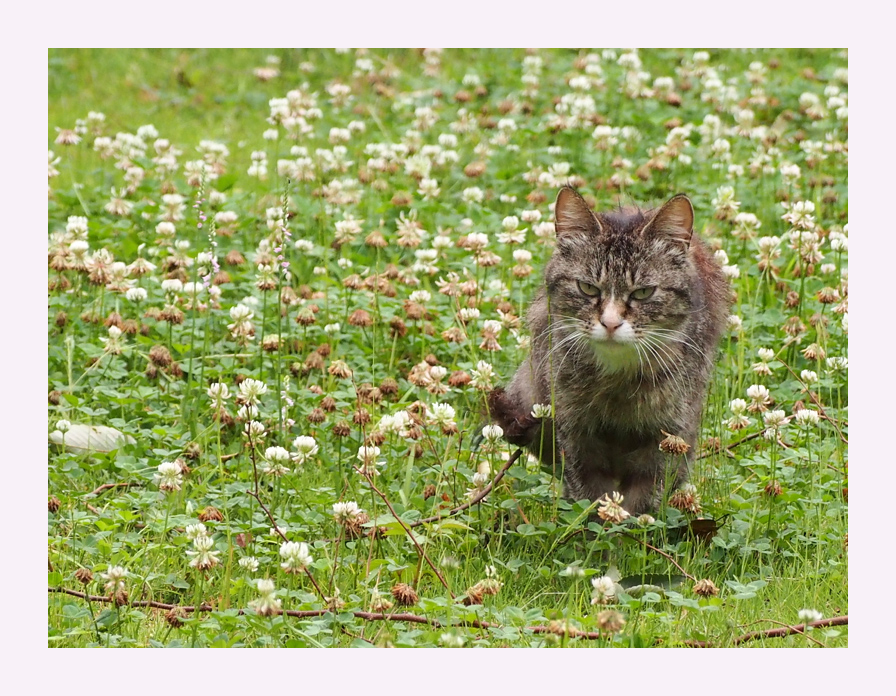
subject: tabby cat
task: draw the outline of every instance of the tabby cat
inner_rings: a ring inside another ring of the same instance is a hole
[[[708,248],[693,231],[694,213],[688,197],[679,194],[655,210],[625,208],[595,215],[582,197],[571,188],[561,189],[555,205],[556,248],[546,267],[544,285],[530,307],[527,317],[532,336],[532,350],[506,389],[495,389],[488,398],[490,418],[502,427],[507,441],[531,449],[547,467],[563,473],[567,497],[594,501],[616,490],[624,495],[623,508],[635,515],[658,507],[667,483],[677,486],[686,481],[717,348],[728,315],[728,283]],[[687,456],[670,457],[658,448],[666,433],[680,436],[691,447]],[[553,404],[553,417],[534,417],[532,406]]]

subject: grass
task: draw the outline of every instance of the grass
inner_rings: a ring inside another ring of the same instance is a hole
[[[641,51],[638,58],[595,51],[467,51],[273,52],[242,50],[50,50],[49,61],[49,178],[49,432],[59,440],[58,420],[74,425],[50,450],[48,472],[49,646],[681,646],[702,642],[731,647],[743,634],[799,624],[805,608],[829,620],[848,615],[847,542],[847,143],[845,51],[795,51]],[[600,210],[631,201],[649,207],[685,191],[694,203],[700,233],[727,258],[735,302],[704,415],[700,452],[691,473],[698,502],[658,510],[653,521],[603,521],[588,501],[565,500],[559,480],[525,455],[513,461],[485,500],[435,522],[496,480],[514,450],[502,442],[476,447],[487,389],[507,382],[526,351],[525,311],[551,250],[550,202],[569,180]],[[744,647],[845,647],[848,627],[826,622],[785,636],[757,636]],[[746,427],[733,430],[731,403],[762,387],[788,420],[774,438],[763,437],[763,412],[746,411]],[[300,136],[267,121],[270,101],[290,93]],[[112,427],[130,439],[75,450],[83,424]],[[497,263],[456,246],[470,232],[486,233]],[[245,436],[236,397],[243,389],[264,429]],[[274,475],[278,446],[297,456],[300,436],[314,438],[313,452],[286,462],[284,475]],[[501,243],[496,239],[509,215],[526,231],[524,244]],[[372,480],[357,472],[364,443],[379,448]],[[364,513],[344,525],[334,520],[333,504],[354,501]],[[482,348],[485,320],[500,320],[499,351]],[[297,550],[296,573],[282,569],[284,539],[308,545]],[[613,578],[614,595],[594,606],[592,579]],[[177,169],[166,171],[159,138],[170,141]],[[140,257],[155,267],[141,276],[121,268]],[[59,128],[81,131],[79,144],[58,144]],[[454,273],[470,294],[441,293]],[[207,391],[215,382],[228,386],[218,409]],[[262,605],[257,581],[268,578],[276,592]],[[821,415],[817,423],[796,421],[802,406]],[[432,419],[436,403],[451,405],[441,424]],[[267,65],[280,73],[263,81],[252,71]],[[780,239],[762,262],[763,236]],[[811,218],[796,216],[801,201],[815,205]],[[249,379],[264,382],[264,394],[248,394]],[[90,249],[79,258],[75,239],[86,239]],[[81,127],[88,110],[105,114]],[[710,580],[719,593],[694,591]],[[265,615],[275,599],[284,613]],[[759,228],[736,213],[753,213]]]

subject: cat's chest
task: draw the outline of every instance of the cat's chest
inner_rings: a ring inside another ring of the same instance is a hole
[[[667,425],[676,418],[678,395],[669,383],[653,383],[649,377],[628,380],[610,379],[592,374],[564,379],[558,384],[557,397],[559,409],[558,415],[570,425],[583,432],[605,429],[621,432],[647,430],[651,431]]]

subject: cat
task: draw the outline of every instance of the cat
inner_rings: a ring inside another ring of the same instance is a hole
[[[688,197],[679,193],[659,208],[648,210],[624,208],[596,215],[576,190],[566,187],[559,192],[555,205],[556,248],[544,272],[544,284],[529,308],[527,319],[532,338],[530,353],[506,387],[493,390],[487,400],[490,418],[501,427],[508,442],[531,449],[547,468],[563,474],[566,497],[595,501],[616,491],[624,495],[623,509],[634,515],[658,509],[667,483],[675,487],[685,483],[694,454],[701,414],[720,338],[727,323],[729,296],[727,280],[706,244],[693,232],[694,210]],[[667,433],[679,436],[691,447],[685,456],[670,456],[658,448]],[[553,417],[532,415],[533,406],[553,404]]]

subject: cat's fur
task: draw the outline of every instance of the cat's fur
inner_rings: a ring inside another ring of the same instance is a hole
[[[581,196],[570,188],[561,189],[555,207],[557,245],[545,271],[545,282],[528,311],[533,348],[505,391],[499,388],[489,395],[489,413],[511,443],[529,447],[547,467],[563,473],[567,497],[595,500],[616,490],[625,496],[623,507],[634,515],[658,507],[667,480],[676,486],[685,481],[694,454],[701,413],[719,342],[728,314],[728,286],[721,269],[702,240],[693,231],[693,209],[687,197],[679,195],[653,210],[623,209],[595,215]],[[686,457],[671,457],[658,449],[665,432],[682,437],[692,448]],[[554,418],[536,420],[531,414],[533,405],[554,403]],[[631,299],[632,291],[652,287],[656,287],[649,299]]]

